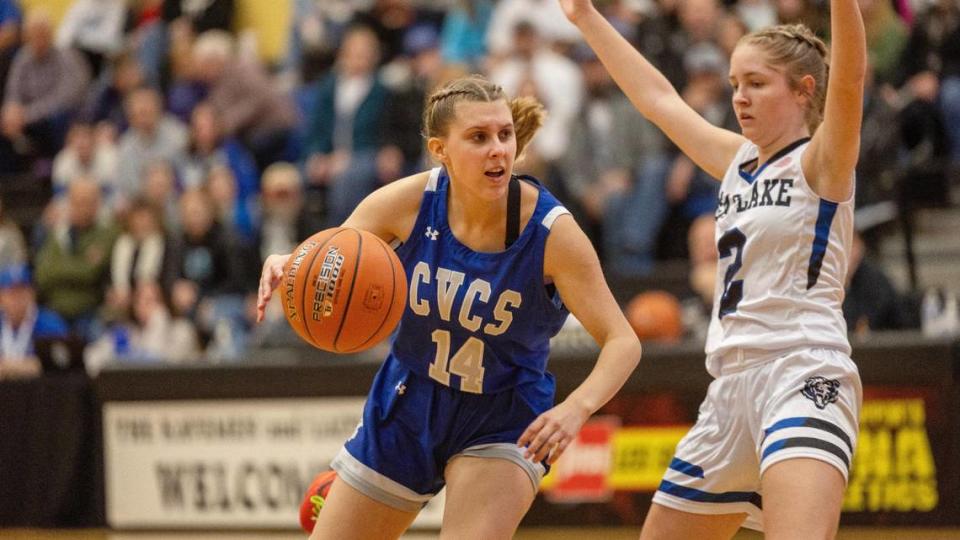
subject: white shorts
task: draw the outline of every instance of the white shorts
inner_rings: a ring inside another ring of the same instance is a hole
[[[763,531],[761,479],[763,472],[774,463],[800,457],[822,460],[834,466],[847,478],[857,439],[859,415],[862,401],[862,389],[857,367],[844,352],[828,349],[798,349],[750,367],[725,370],[711,384],[699,411],[697,422],[680,442],[653,501],[673,509],[700,514],[746,513],[745,527]]]

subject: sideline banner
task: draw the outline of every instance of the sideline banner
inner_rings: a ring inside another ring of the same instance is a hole
[[[957,448],[956,411],[950,411],[952,398],[940,389],[923,387],[869,386],[865,387],[859,437],[843,505],[843,524],[937,525],[959,525],[960,454]],[[527,524],[579,522],[584,525],[640,525],[678,442],[690,428],[697,415],[689,400],[670,394],[650,395],[620,394],[601,410],[602,415],[592,418],[544,480],[541,494],[527,518]],[[575,519],[569,513],[576,504]]]
[[[316,473],[326,469],[343,444],[353,434],[360,420],[364,401],[362,397],[339,398],[222,400],[139,402],[105,402],[103,416],[106,487],[106,514],[109,525],[115,528],[232,528],[297,529],[300,499]],[[423,511],[414,526],[438,528],[441,520],[443,496],[436,497]]]

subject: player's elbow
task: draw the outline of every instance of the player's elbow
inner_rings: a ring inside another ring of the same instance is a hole
[[[616,338],[621,341],[623,353],[622,355],[623,361],[630,364],[630,372],[634,371],[638,366],[642,355],[642,345],[635,333],[630,332]]]

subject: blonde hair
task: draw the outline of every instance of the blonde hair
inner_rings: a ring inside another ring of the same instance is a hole
[[[423,115],[423,134],[426,138],[447,136],[449,125],[455,115],[455,106],[460,101],[491,102],[505,100],[511,111],[517,144],[517,157],[521,156],[523,151],[543,123],[546,114],[542,105],[535,97],[521,97],[508,99],[502,88],[480,75],[471,75],[455,79],[445,84],[427,97]]]
[[[829,73],[828,52],[827,46],[804,24],[789,24],[770,27],[753,32],[743,37],[738,44],[747,44],[756,46],[766,53],[771,63],[785,68],[788,80],[792,88],[802,90],[800,79],[807,75],[812,76],[815,82],[813,93],[807,95],[810,105],[806,112],[806,122],[811,134],[815,131],[822,121],[825,103],[827,82]]]

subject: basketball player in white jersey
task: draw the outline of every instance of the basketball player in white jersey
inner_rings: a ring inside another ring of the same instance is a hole
[[[852,361],[841,310],[847,255],[852,240],[854,168],[858,155],[866,50],[863,24],[856,0],[830,0],[832,51],[802,25],[776,26],[743,37],[731,55],[729,78],[742,135],[713,126],[687,105],[666,78],[607,23],[589,0],[559,0],[566,13],[637,108],[668,135],[700,168],[721,181],[716,232],[720,258],[712,319],[706,346],[707,368],[714,377],[696,423],[680,444],[659,488],[640,538],[730,538],[741,525],[765,531],[767,538],[832,538],[836,533],[846,480],[856,441],[861,394],[858,371]]]

